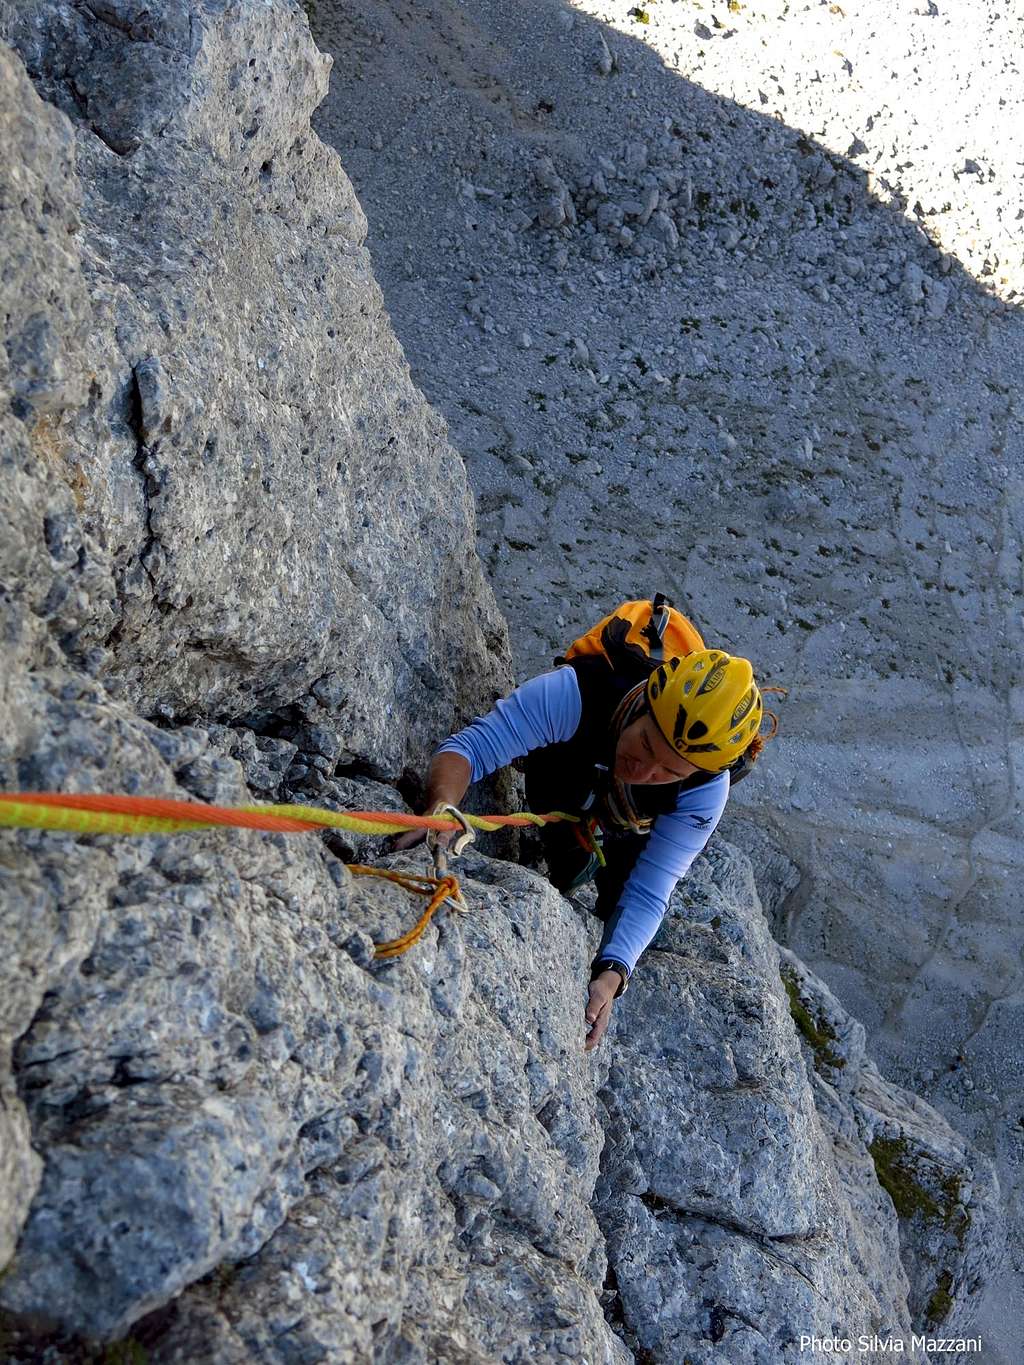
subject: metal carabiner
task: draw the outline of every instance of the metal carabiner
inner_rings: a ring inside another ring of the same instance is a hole
[[[448,815],[461,825],[462,831],[449,846],[453,855],[458,858],[469,844],[475,841],[476,834],[467,817],[454,805],[450,803],[444,803],[435,809],[434,814],[439,815],[443,814]]]
[[[448,815],[462,826],[462,833],[455,838],[448,848],[438,842],[438,831],[429,831],[427,837],[427,845],[433,860],[434,876],[440,879],[447,875],[449,847],[454,857],[458,857],[470,843],[475,841],[476,833],[466,817],[457,807],[450,803],[439,803],[430,812],[431,816]],[[452,909],[463,913],[468,911],[469,907],[460,892],[458,896],[449,896],[444,903],[450,905]]]

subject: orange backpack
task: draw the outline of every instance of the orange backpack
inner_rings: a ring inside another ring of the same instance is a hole
[[[617,673],[640,680],[646,677],[657,664],[670,657],[681,657],[705,648],[704,641],[694,625],[673,606],[667,597],[658,592],[652,602],[643,600],[624,603],[569,646],[564,655],[555,660],[557,665],[594,654],[605,657]]]
[[[633,601],[625,603],[572,643],[563,656],[553,661],[558,665],[589,656],[603,656],[617,674],[637,682],[646,679],[654,668],[666,658],[682,657],[707,647],[696,627],[674,607],[664,595],[659,593],[652,601]],[[754,738],[746,750],[728,769],[731,787],[749,774],[766,740],[774,736],[779,722],[772,712],[767,712],[775,726],[767,736]],[[782,687],[761,688],[761,692],[786,692]]]

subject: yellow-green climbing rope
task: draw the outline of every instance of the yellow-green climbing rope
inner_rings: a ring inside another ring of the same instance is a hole
[[[108,794],[16,793],[0,795],[0,827],[36,829],[68,833],[132,836],[193,832],[218,826],[292,833],[309,832],[324,828],[338,828],[368,835],[398,834],[416,828],[439,831],[462,829],[456,819],[374,811],[337,812],[311,806],[266,804],[226,807],[168,799]],[[437,909],[447,901],[462,902],[458,881],[453,877],[422,877],[350,864],[353,874],[383,877],[431,900],[415,926],[397,939],[375,945],[375,956],[384,959],[399,956],[418,942]],[[538,816],[527,811],[506,815],[465,817],[476,828],[489,832],[508,826],[542,825],[562,820],[575,821],[575,817],[557,811]]]

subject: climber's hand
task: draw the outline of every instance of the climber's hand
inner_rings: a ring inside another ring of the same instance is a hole
[[[416,828],[394,837],[391,847],[393,852],[410,848],[420,844],[426,839],[428,831],[423,828]],[[443,833],[439,838],[439,842],[448,840],[451,836]]]
[[[588,1004],[585,1009],[585,1023],[588,1029],[585,1045],[585,1051],[590,1051],[598,1046],[607,1028],[610,1021],[614,999],[621,983],[619,972],[605,971],[590,983]]]
[[[470,784],[471,766],[468,760],[459,753],[443,751],[434,754],[427,776],[425,810],[427,814],[436,815],[446,805],[451,804],[457,808],[465,795]],[[427,836],[427,830],[415,829],[397,836],[392,845],[393,852],[407,849],[422,843]],[[460,834],[457,829],[438,833],[436,841],[438,847],[447,849],[454,835]]]
[[[442,831],[432,831],[425,828],[417,828],[395,837],[392,846],[392,851],[399,851],[419,845],[430,835],[434,836],[432,842],[438,847],[444,849],[448,848],[456,830]],[[437,815],[443,813],[444,802],[436,802],[427,813],[431,815]]]

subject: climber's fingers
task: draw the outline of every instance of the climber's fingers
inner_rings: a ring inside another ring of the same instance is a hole
[[[588,1030],[585,1045],[585,1051],[591,1051],[599,1045],[610,1021],[617,986],[602,982],[600,978],[590,983],[588,1003],[585,1008],[585,1024]]]
[[[417,846],[425,841],[428,830],[421,828],[408,830],[404,833],[394,837],[391,844],[392,851],[399,851]]]

